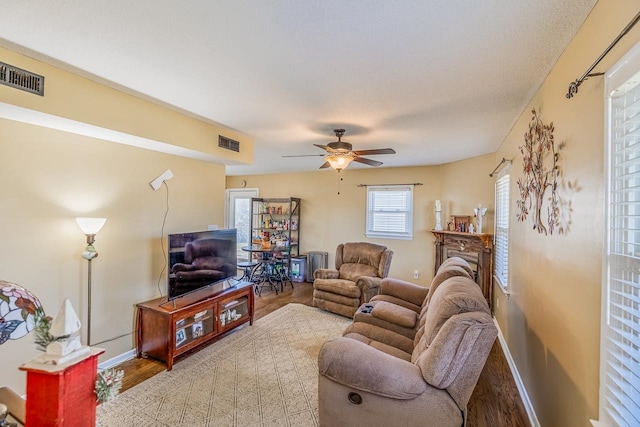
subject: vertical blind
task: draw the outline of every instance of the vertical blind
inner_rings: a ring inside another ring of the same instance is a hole
[[[608,152],[607,207],[606,248],[604,272],[602,343],[601,368],[601,421],[607,425],[630,426],[640,425],[640,269],[640,83],[637,74],[613,91],[613,96],[608,99]]]
[[[494,232],[495,250],[495,261],[494,276],[499,285],[506,289],[508,284],[509,236],[509,202],[510,168],[508,164],[500,173],[495,185],[495,228]]]
[[[375,237],[403,239],[412,239],[412,213],[413,185],[393,185],[391,186],[367,186],[367,202],[366,237]]]

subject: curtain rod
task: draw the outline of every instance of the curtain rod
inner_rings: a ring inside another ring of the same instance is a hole
[[[500,162],[493,171],[489,175],[491,178],[497,172],[504,163],[511,163],[511,160],[507,160],[506,158],[502,158],[502,159]]]
[[[406,183],[402,184],[403,183],[399,184],[358,184],[357,187],[379,186],[391,186],[404,185],[408,185],[419,186],[424,184],[422,183]]]
[[[598,64],[620,40],[624,36],[631,30],[640,19],[640,11],[638,13],[609,46],[605,50],[596,60],[586,72],[578,79],[570,83],[566,97],[567,99],[571,99],[578,92],[578,88],[582,83],[585,80],[589,77],[599,76],[605,73],[596,73],[590,74],[591,72]]]

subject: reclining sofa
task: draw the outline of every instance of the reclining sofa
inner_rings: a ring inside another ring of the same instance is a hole
[[[479,287],[471,278],[469,265],[460,258],[451,258],[440,267],[429,288],[392,278],[383,278],[379,294],[358,308],[353,322],[345,331],[343,336],[330,339],[322,346],[319,356],[319,418],[321,426],[404,426],[437,427],[462,426],[466,423],[467,405],[497,335],[497,329],[492,320],[488,305]]]

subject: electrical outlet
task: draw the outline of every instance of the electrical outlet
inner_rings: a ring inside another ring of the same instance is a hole
[[[414,279],[418,279],[419,277],[419,271],[417,270],[415,270],[413,276]]]

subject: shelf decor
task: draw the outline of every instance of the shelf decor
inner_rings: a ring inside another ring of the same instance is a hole
[[[117,370],[114,368],[108,368],[98,372],[95,387],[96,401],[101,404],[111,401],[118,395],[122,385],[122,381],[124,374],[124,370]]]
[[[561,202],[558,193],[558,182],[562,174],[559,165],[559,152],[566,144],[562,143],[556,148],[553,135],[554,129],[553,122],[545,125],[534,108],[528,131],[524,134],[525,144],[518,148],[523,156],[523,176],[517,180],[521,198],[517,202],[517,221],[524,222],[531,213],[534,230],[541,234],[553,234],[554,229],[560,225],[560,210]],[[547,209],[547,224],[545,225],[542,219],[542,215],[545,199],[549,202]]]

